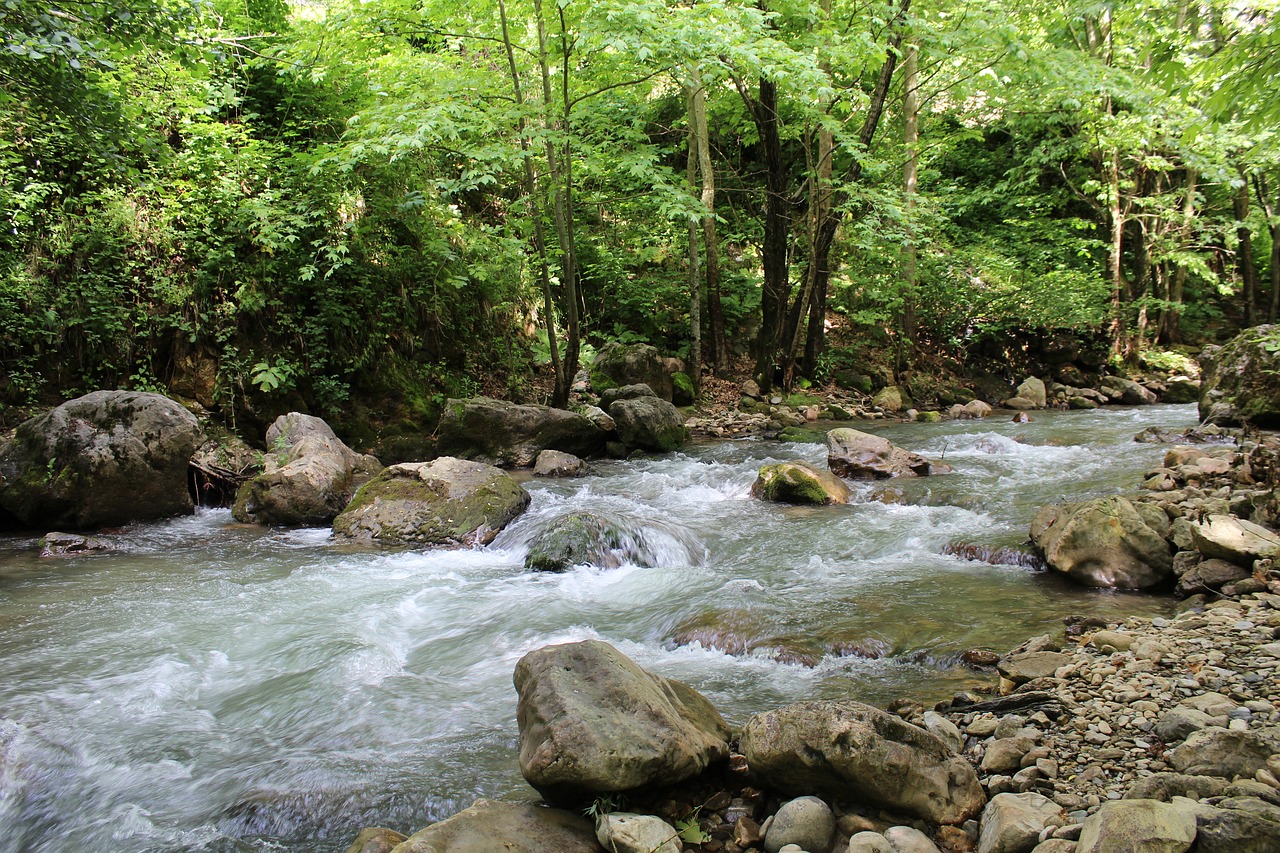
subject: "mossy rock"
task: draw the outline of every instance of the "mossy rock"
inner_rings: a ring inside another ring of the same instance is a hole
[[[590,565],[602,568],[614,568],[621,565],[621,553],[635,549],[628,549],[629,536],[625,530],[605,517],[592,513],[575,513],[556,520],[553,526],[532,543],[524,564],[526,568],[542,571],[560,572],[577,565]]]
[[[691,379],[685,372],[677,372],[672,375],[673,392],[672,401],[675,405],[680,407],[692,405],[696,398],[695,390]]]
[[[764,466],[752,487],[752,495],[765,500],[792,504],[829,505],[846,503],[852,491],[835,475],[804,462],[784,462]]]
[[[655,347],[645,344],[624,345],[615,342],[606,345],[600,350],[590,369],[590,379],[592,390],[598,394],[611,388],[635,384],[647,384],[662,400],[671,401],[673,396],[673,382],[671,372]]]
[[[1280,428],[1280,325],[1263,325],[1246,330],[1223,347],[1207,347],[1201,357],[1203,376],[1199,402],[1199,414],[1201,419],[1223,426],[1246,423],[1265,428]]]
[[[788,426],[781,430],[777,436],[777,440],[787,442],[820,444],[825,442],[825,433],[813,429],[795,426]]]
[[[615,401],[609,408],[609,414],[616,422],[619,439],[627,448],[663,452],[674,451],[684,446],[688,440],[688,431],[684,424],[684,418],[672,404],[656,397],[639,397]]]

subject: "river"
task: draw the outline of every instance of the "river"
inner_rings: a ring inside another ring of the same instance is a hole
[[[1030,568],[970,561],[943,553],[949,543],[1018,544],[1039,505],[1133,489],[1166,448],[1131,441],[1143,427],[1185,428],[1196,422],[1194,405],[1042,413],[1026,425],[999,419],[921,424],[856,424],[954,466],[951,476],[856,485],[850,506],[803,508],[755,502],[748,493],[760,465],[790,458],[825,464],[824,446],[747,440],[701,445],[671,456],[597,464],[591,477],[527,483],[532,507],[490,546],[476,550],[378,553],[334,544],[327,529],[267,530],[235,523],[224,509],[114,533],[122,552],[74,559],[38,559],[32,537],[0,536],[0,851],[159,853],[173,851],[343,851],[363,825],[385,825],[409,833],[485,797],[531,797],[519,773],[512,669],[522,654],[548,644],[591,638],[609,641],[646,668],[687,682],[709,697],[731,722],[796,699],[845,697],[880,705],[902,695],[930,703],[992,678],[961,666],[958,655],[973,646],[1003,651],[1036,634],[1055,630],[1067,614],[1155,615],[1171,609],[1167,597],[1087,591]],[[531,539],[568,513],[588,509],[616,519],[633,531],[633,554],[653,567],[579,568],[560,574],[529,573],[521,565]],[[712,636],[750,636],[761,647],[739,655],[673,640],[693,626]]]

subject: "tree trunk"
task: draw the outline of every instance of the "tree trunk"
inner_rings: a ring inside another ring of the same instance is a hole
[[[763,391],[768,393],[773,388],[779,340],[787,306],[789,224],[787,214],[786,163],[783,159],[777,105],[776,83],[763,78],[759,82],[759,93],[755,117],[764,153],[766,176],[766,191],[763,248],[763,282],[761,298],[761,325],[756,358],[756,379]]]
[[[1167,304],[1162,307],[1159,322],[1158,340],[1167,345],[1179,342],[1179,321],[1188,273],[1187,265],[1179,263],[1173,271],[1168,285]],[[1186,185],[1178,245],[1184,251],[1190,247],[1193,234],[1192,231],[1195,219],[1195,207],[1198,188],[1198,172],[1193,168],[1188,168],[1186,178]]]
[[[701,323],[701,288],[702,280],[700,266],[699,221],[691,217],[687,222],[688,256],[688,271],[690,302],[690,349],[687,370],[696,398],[700,390],[702,358]],[[700,82],[696,78],[685,86],[688,123],[686,179],[690,195],[698,196],[699,133],[696,102],[701,90]]]
[[[918,180],[919,104],[918,91],[918,54],[915,44],[906,48],[904,59],[904,144],[905,148],[904,175],[904,192],[908,237],[903,246],[903,292],[901,336],[908,346],[913,346],[916,333],[917,252],[915,242],[911,235],[914,224],[911,220],[911,214],[914,207]]]
[[[1255,323],[1258,279],[1253,256],[1252,235],[1247,223],[1249,212],[1249,183],[1241,169],[1242,182],[1233,197],[1233,214],[1236,221],[1237,243],[1237,267],[1242,283],[1242,296],[1245,327],[1252,327]]]
[[[1268,323],[1277,323],[1277,316],[1280,311],[1280,223],[1277,219],[1275,201],[1271,195],[1265,174],[1259,172],[1254,174],[1254,188],[1261,207],[1266,215],[1271,243],[1269,279],[1270,291],[1270,298],[1267,316]]]
[[[1111,349],[1114,354],[1124,355],[1128,347],[1129,332],[1127,314],[1129,298],[1128,287],[1124,274],[1123,265],[1124,232],[1126,221],[1120,195],[1119,151],[1114,149],[1106,154],[1107,159],[1105,168],[1108,190],[1108,216],[1110,228],[1110,239],[1108,257],[1108,271],[1110,284],[1111,314]]]
[[[706,93],[702,83],[700,72],[695,69],[692,77],[694,90],[693,117],[696,121],[698,169],[701,181],[701,201],[705,210],[702,221],[704,252],[705,286],[711,342],[711,361],[717,370],[726,370],[729,366],[729,356],[725,331],[725,324],[720,292],[717,226],[715,216],[715,200],[716,190],[714,170],[710,149],[706,109]]]
[[[525,119],[519,121],[519,141],[524,163],[524,188],[528,214],[532,222],[534,247],[538,262],[538,277],[543,300],[544,319],[554,377],[553,404],[561,408],[567,404],[571,378],[566,377],[559,351],[554,305],[541,208],[537,202],[537,180],[532,160]],[[519,108],[524,105],[523,92],[510,37],[504,0],[499,0],[499,7],[503,40],[516,103]]]

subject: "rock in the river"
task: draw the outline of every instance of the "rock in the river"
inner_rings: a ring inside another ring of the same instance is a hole
[[[354,841],[347,849],[346,853],[388,853],[399,844],[407,840],[406,836],[392,830],[384,828],[366,828],[359,833]]]
[[[1051,505],[1041,509],[1034,518],[1031,527],[1031,537],[1050,567],[1087,586],[1141,589],[1163,582],[1172,575],[1173,562],[1169,543],[1165,538],[1169,530],[1169,522],[1162,510],[1150,504],[1132,502],[1120,495],[1080,503]]]
[[[442,457],[431,462],[406,463],[390,466],[362,487],[346,508],[333,522],[335,536],[350,540],[381,544],[456,547],[490,543],[500,530],[526,509],[530,501],[530,495],[506,473],[492,466],[450,457]]]
[[[775,814],[764,839],[764,846],[767,853],[777,853],[786,845],[795,845],[806,851],[829,850],[835,829],[835,819],[831,808],[818,797],[805,796],[784,803]]]
[[[662,452],[669,452],[684,446],[688,439],[688,431],[684,424],[684,418],[670,402],[650,395],[627,399],[617,400],[610,405],[608,412],[616,423],[619,440],[627,447]]]
[[[929,460],[921,456],[894,445],[884,438],[848,428],[839,428],[828,432],[827,439],[829,469],[838,476],[853,479],[882,479],[894,477],[909,477],[948,473],[952,470],[947,465]]]
[[[1182,853],[1189,850],[1196,837],[1196,818],[1188,812],[1175,806],[1153,800],[1130,799],[1108,802],[1095,814],[1085,821],[1077,847],[1079,853]]]
[[[762,467],[751,491],[753,496],[770,501],[797,504],[829,505],[846,503],[852,493],[846,484],[833,474],[803,462],[782,462]]]
[[[88,529],[190,513],[194,509],[187,482],[187,467],[202,434],[196,418],[178,403],[158,394],[123,391],[97,391],[70,401],[19,425],[9,443],[0,442],[0,511],[6,511],[25,524],[34,526]]]
[[[1047,391],[1044,381],[1033,376],[1027,378],[1018,386],[1016,396],[1029,400],[1038,409],[1046,408],[1047,402]]]
[[[608,435],[587,415],[539,405],[524,405],[483,397],[476,398],[447,400],[438,427],[438,448],[442,453],[504,467],[531,467],[541,450],[557,450],[585,458],[602,455]]]
[[[394,853],[550,853],[601,853],[592,825],[583,817],[572,812],[523,803],[517,804],[481,799],[465,810],[416,833],[393,849]]]
[[[102,538],[57,532],[49,532],[40,541],[39,557],[68,557],[107,553],[117,550],[116,546],[110,541]]]
[[[1280,427],[1280,324],[1247,329],[1223,347],[1206,347],[1200,356],[1203,375],[1199,405],[1200,420],[1224,426],[1246,422],[1265,428]]]
[[[647,672],[605,642],[585,641],[546,647],[525,655],[516,666],[514,680],[519,697],[517,710],[520,744],[520,765],[523,776],[551,802],[575,805],[600,794],[678,782],[696,775],[712,763],[728,757],[729,727],[707,700],[685,684]]]
[[[580,458],[571,454],[555,450],[546,449],[538,453],[534,467],[534,476],[555,478],[580,476],[586,472],[586,463]]]
[[[592,390],[598,394],[615,387],[639,384],[647,385],[661,399],[671,402],[673,395],[673,381],[669,364],[659,354],[655,347],[645,344],[626,345],[615,342],[606,345],[598,352],[590,373]]]
[[[1050,799],[1038,793],[1028,792],[1020,794],[1004,793],[994,796],[982,812],[977,853],[1025,853],[1035,846],[1042,831],[1047,827],[1063,826],[1067,820],[1065,811]]]
[[[1116,394],[1119,402],[1125,405],[1149,405],[1157,402],[1157,397],[1153,392],[1134,381],[1123,377],[1115,376],[1107,376],[1102,378],[1100,383],[1101,387]]]
[[[600,816],[597,822],[596,835],[599,842],[609,853],[681,853],[682,846],[677,830],[657,816],[620,812],[612,812]]]
[[[627,557],[638,565],[645,565],[644,556],[637,547],[628,548],[628,536],[622,528],[602,515],[581,511],[557,519],[553,525],[531,543],[524,567],[542,571],[562,571],[577,565],[591,565],[603,568],[614,568],[622,564],[622,558]]]
[[[267,432],[268,452],[263,473],[245,482],[237,493],[233,513],[238,520],[268,525],[316,525],[329,523],[346,507],[359,487],[375,475],[382,467],[374,457],[357,453],[340,440],[322,419],[295,412],[277,418]]]
[[[744,728],[740,745],[754,776],[770,787],[797,793],[826,793],[845,801],[859,800],[945,824],[957,824],[979,813],[986,799],[973,768],[964,758],[954,755],[943,741],[922,729],[875,708],[852,701],[815,701],[798,703],[752,717]]]

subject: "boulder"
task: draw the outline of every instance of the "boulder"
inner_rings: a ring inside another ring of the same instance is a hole
[[[1201,381],[1184,376],[1173,376],[1165,381],[1165,390],[1160,396],[1161,402],[1175,404],[1198,403],[1201,393]]]
[[[201,439],[201,429],[194,415],[174,401],[157,394],[123,391],[97,391],[70,401],[19,425],[9,443],[0,442],[0,510],[11,514],[25,525],[77,529],[90,529],[191,513],[194,507],[187,485],[188,464]]]
[[[492,466],[451,457],[442,457],[431,462],[404,463],[388,467],[363,486],[333,524],[335,536],[352,541],[390,545],[436,546],[454,547],[487,544],[511,521],[526,509],[530,501],[530,495],[506,473]]]
[[[294,412],[278,418],[267,431],[268,454],[264,458],[264,471],[243,484],[237,493],[232,515],[242,522],[269,525],[317,525],[329,523],[346,507],[358,489],[382,468],[376,458],[355,452],[339,439],[322,419]]]
[[[466,399],[449,399],[446,403],[437,429],[438,437],[437,447],[441,453],[503,467],[531,467],[540,451],[548,449],[557,450],[585,458],[602,455],[608,435],[594,420],[586,415],[539,405],[523,405],[482,397]]]
[[[1182,707],[1174,707],[1166,712],[1159,720],[1155,727],[1156,734],[1166,743],[1172,744],[1181,741],[1212,724],[1212,718],[1207,714],[1194,708]]]
[[[1020,396],[1015,396],[1002,401],[1002,405],[1008,409],[1024,411],[1040,408],[1031,400]]]
[[[782,462],[762,467],[751,490],[752,496],[770,501],[797,504],[828,505],[846,503],[852,493],[848,486],[835,475],[804,462]]]
[[[647,672],[611,646],[597,640],[545,647],[525,655],[516,666],[514,680],[518,696],[519,760],[523,776],[551,803],[576,805],[602,794],[687,780],[728,755],[729,726],[707,700],[685,684]]]
[[[1001,659],[997,665],[998,670],[1003,676],[1016,684],[1020,684],[1040,678],[1052,677],[1057,669],[1072,662],[1070,655],[1048,651],[1037,651],[1011,654]]]
[[[906,406],[902,390],[897,385],[890,385],[883,388],[872,397],[872,405],[880,408],[887,412],[895,414],[902,412]]]
[[[778,853],[785,845],[795,845],[806,851],[829,851],[835,830],[835,817],[830,807],[818,797],[804,796],[784,803],[775,814],[765,835],[764,846],[766,853]]]
[[[636,399],[642,397],[656,397],[655,391],[646,384],[640,383],[610,388],[600,394],[600,405],[606,411],[615,401],[627,399]]]
[[[1047,390],[1044,382],[1040,379],[1033,376],[1027,378],[1017,387],[1016,396],[1033,402],[1034,407],[1040,409],[1045,408],[1047,404]]]
[[[1222,800],[1217,808],[1199,807],[1196,814],[1197,826],[1196,853],[1275,853],[1280,837],[1280,807],[1257,798],[1241,797]]]
[[[49,532],[39,542],[41,558],[56,557],[72,557],[93,554],[109,553],[118,550],[117,546],[109,540],[103,538],[58,532]]]
[[[1280,753],[1280,729],[1237,731],[1215,727],[1208,727],[1192,734],[1179,746],[1170,752],[1168,758],[1169,765],[1176,771],[1190,775],[1218,776],[1230,779],[1236,776],[1253,777],[1259,769],[1266,769],[1268,757]]]
[[[1138,780],[1124,794],[1124,799],[1148,799],[1169,801],[1176,797],[1190,797],[1196,799],[1221,796],[1227,787],[1227,780],[1221,778],[1208,776],[1194,776],[1169,772],[1160,772]]]
[[[508,803],[481,799],[465,810],[416,833],[392,849],[394,853],[490,853],[495,850],[510,853],[602,853],[591,824],[586,818],[572,812],[525,803]]]
[[[683,847],[677,830],[665,821],[656,816],[622,812],[614,812],[599,816],[596,827],[596,836],[600,844],[611,853],[681,853]]]
[[[388,853],[399,844],[405,841],[407,837],[393,830],[382,828],[366,828],[359,833],[356,838],[347,849],[345,853]]]
[[[589,512],[569,514],[556,520],[552,526],[532,542],[524,564],[526,568],[544,571],[563,571],[577,565],[591,565],[603,568],[615,568],[622,565],[624,556],[639,565],[646,565],[644,554],[637,547],[628,547],[631,539],[623,529],[605,517]]]
[[[1224,560],[1250,568],[1255,560],[1280,557],[1280,535],[1249,521],[1227,515],[1211,515],[1202,521],[1189,521],[1193,546],[1206,557]]]
[[[896,853],[894,848],[882,834],[872,831],[859,831],[850,838],[847,853]]]
[[[965,758],[955,755],[941,739],[897,717],[858,702],[833,700],[797,703],[749,718],[741,737],[741,748],[754,778],[783,792],[825,793],[840,801],[861,801],[943,824],[958,824],[979,813],[986,800],[974,770]]]
[[[616,387],[645,383],[660,398],[669,402],[673,396],[673,382],[669,364],[661,357],[655,347],[645,344],[625,345],[613,341],[600,349],[590,369],[591,390],[599,394]]]
[[[882,479],[886,478],[924,476],[949,473],[952,469],[944,464],[930,461],[924,457],[896,446],[884,438],[849,428],[839,428],[828,432],[827,439],[829,468],[834,475],[854,479]]]
[[[1222,559],[1207,559],[1201,561],[1179,576],[1175,591],[1181,598],[1211,590],[1218,590],[1225,584],[1251,577],[1251,570]]]
[[[1147,405],[1154,404],[1157,400],[1156,394],[1134,381],[1123,377],[1115,376],[1104,376],[1100,382],[1101,388],[1121,404],[1126,405]]]
[[[1018,794],[1004,793],[994,796],[982,812],[977,853],[1026,853],[1035,847],[1042,831],[1048,827],[1064,826],[1067,821],[1066,813],[1061,807],[1045,796],[1032,792]]]
[[[1147,853],[1184,853],[1189,850],[1196,837],[1196,818],[1189,813],[1172,805],[1153,800],[1123,799],[1104,803],[1100,809],[1085,821],[1077,845],[1077,853],[1133,853],[1138,850]]]
[[[580,476],[586,473],[586,463],[580,458],[571,454],[555,450],[542,450],[536,457],[533,474],[537,477],[548,477],[555,478]]]
[[[990,416],[993,410],[991,406],[982,400],[972,400],[965,404],[963,408],[968,417],[980,419]]]
[[[1223,347],[1206,347],[1201,355],[1202,381],[1199,403],[1200,420],[1224,426],[1247,422],[1259,427],[1272,428],[1280,427],[1280,325],[1265,325],[1246,330]]]
[[[1088,586],[1133,589],[1147,588],[1165,581],[1172,576],[1173,562],[1168,540],[1169,522],[1162,510],[1150,504],[1132,502],[1120,495],[1078,503],[1053,505],[1042,508],[1033,519],[1030,536],[1050,567],[1077,582]]]
[[[684,424],[684,418],[671,402],[652,396],[641,396],[636,398],[617,400],[607,410],[616,423],[619,440],[627,447],[662,452],[672,451],[684,446],[688,439],[688,431]]]

